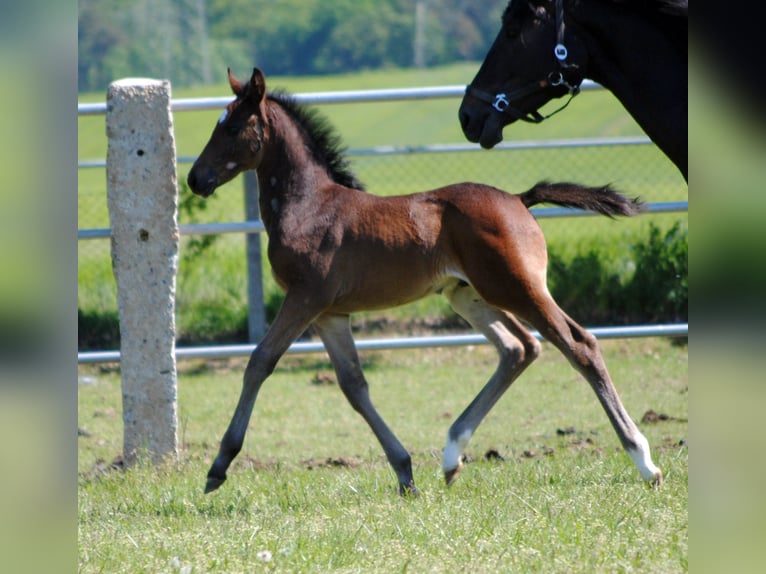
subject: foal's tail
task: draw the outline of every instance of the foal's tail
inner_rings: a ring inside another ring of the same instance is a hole
[[[615,191],[608,185],[600,187],[589,187],[567,182],[551,183],[543,181],[537,184],[527,191],[519,195],[520,199],[527,208],[540,203],[551,203],[565,207],[578,208],[593,211],[611,217],[618,215],[623,216],[633,216],[645,211],[645,207],[638,198],[631,199]]]

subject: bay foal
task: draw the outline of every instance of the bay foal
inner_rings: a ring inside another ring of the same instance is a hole
[[[498,368],[478,395],[450,427],[443,455],[443,472],[449,485],[461,471],[462,453],[481,421],[521,372],[539,355],[541,346],[517,317],[537,328],[591,384],[621,442],[645,480],[659,485],[663,474],[652,461],[648,443],[625,410],[612,383],[594,337],[563,312],[553,300],[546,286],[547,251],[543,234],[528,207],[543,202],[594,210],[607,215],[632,215],[640,211],[640,205],[607,188],[589,188],[567,183],[540,183],[521,195],[512,195],[486,185],[463,183],[421,193],[392,197],[380,197],[364,192],[339,151],[337,138],[322,119],[284,94],[267,94],[264,75],[256,68],[248,82],[242,84],[229,73],[229,81],[236,98],[226,107],[208,143],[188,174],[189,187],[203,197],[244,170],[257,170],[261,214],[269,238],[268,255],[275,278],[287,294],[275,320],[249,360],[239,401],[207,477],[205,492],[216,490],[226,479],[226,471],[241,448],[259,389],[293,341],[312,324],[328,352],[345,396],[373,430],[397,476],[401,493],[416,493],[410,456],[372,404],[350,329],[349,318],[352,312],[397,306],[437,292],[445,295],[454,309],[495,345],[500,357]]]

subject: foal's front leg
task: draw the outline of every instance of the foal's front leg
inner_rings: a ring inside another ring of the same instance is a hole
[[[305,298],[289,292],[274,322],[251,356],[245,371],[242,391],[232,419],[221,441],[219,452],[207,475],[205,494],[213,491],[220,487],[226,479],[226,472],[233,460],[240,451],[258,392],[263,382],[273,371],[278,361],[295,339],[303,333],[315,316],[305,304]]]
[[[382,446],[389,462],[397,474],[400,494],[417,494],[412,471],[410,455],[381,417],[370,400],[368,384],[364,377],[350,328],[348,315],[327,314],[317,318],[314,325],[321,338],[334,366],[340,386],[353,408],[365,419]]]

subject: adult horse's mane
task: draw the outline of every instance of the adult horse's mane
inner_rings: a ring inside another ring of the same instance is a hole
[[[301,105],[292,95],[284,91],[279,90],[268,94],[268,99],[274,101],[280,105],[297,124],[301,126],[305,133],[305,139],[309,149],[316,160],[324,166],[334,182],[344,186],[363,191],[366,187],[357,178],[350,168],[349,162],[345,155],[346,148],[336,130],[318,110]]]
[[[624,4],[641,13],[658,27],[664,31],[666,35],[680,51],[688,52],[688,0],[611,0],[617,4]]]
[[[634,9],[649,13],[666,14],[674,16],[682,16],[686,19],[688,12],[688,0],[608,0],[615,4],[621,4],[629,6]],[[580,0],[576,0],[578,3]]]
[[[625,6],[643,15],[665,31],[674,42],[678,48],[688,51],[687,38],[688,14],[688,0],[604,0],[611,3]],[[522,4],[521,0],[510,0],[502,18],[504,22],[511,16],[513,7],[517,8]],[[574,4],[580,4],[584,0],[574,0]]]
[[[687,32],[688,26],[688,0],[608,0],[615,4],[622,4],[643,15],[658,27],[665,30],[676,46],[688,52]]]
[[[656,13],[687,17],[688,15],[688,0],[607,0],[613,3],[627,5],[637,10]],[[506,12],[514,2],[510,0]],[[575,0],[576,4],[583,0]],[[519,5],[521,2],[517,2]]]

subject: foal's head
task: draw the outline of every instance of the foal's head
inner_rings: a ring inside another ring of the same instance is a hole
[[[564,95],[579,86],[583,78],[588,55],[572,29],[557,26],[565,17],[562,0],[511,0],[503,15],[501,28],[477,74],[468,89],[460,107],[459,118],[466,138],[489,148],[502,141],[502,128],[519,119],[539,123],[543,118],[536,111],[550,100]]]
[[[216,188],[232,179],[241,172],[257,168],[262,158],[266,120],[264,100],[266,92],[265,77],[256,67],[248,83],[242,83],[233,76],[230,69],[228,73],[229,83],[236,99],[229,104],[222,113],[209,141],[193,165],[188,175],[187,182],[193,192],[204,197],[211,195]]]

